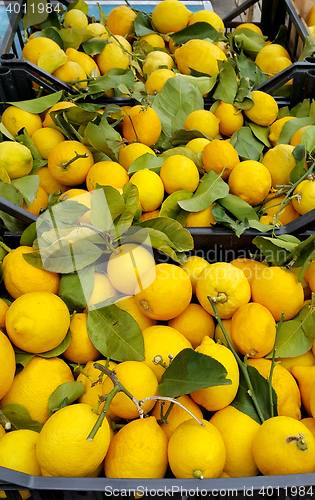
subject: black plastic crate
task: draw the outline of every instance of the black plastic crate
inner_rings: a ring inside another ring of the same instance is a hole
[[[48,92],[64,90],[70,94],[76,94],[75,89],[29,62],[21,59],[21,54],[24,43],[21,28],[21,21],[23,13],[23,5],[25,0],[17,0],[16,14],[12,14],[9,25],[0,46],[0,96],[1,102],[12,100],[12,93],[16,94],[14,100],[24,100],[36,97],[32,82],[39,84]],[[291,0],[246,0],[223,19],[227,32],[231,31],[240,24],[240,16],[247,14],[249,9],[256,4],[260,6],[260,19],[255,23],[261,28],[263,33],[271,40],[275,38],[281,25],[287,26],[287,48],[293,61],[298,61],[306,37],[309,33],[305,25],[301,20]],[[109,98],[105,97],[97,101],[103,104],[114,103],[122,105],[133,103],[130,98]],[[69,5],[69,0],[60,0],[65,6]],[[205,103],[207,107],[213,103],[206,99]]]

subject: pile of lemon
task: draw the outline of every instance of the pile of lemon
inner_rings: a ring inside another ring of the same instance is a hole
[[[154,95],[160,92],[168,79],[179,74],[190,75],[193,70],[213,77],[219,73],[218,61],[226,61],[232,51],[228,42],[212,42],[205,39],[192,39],[180,45],[174,43],[172,35],[196,23],[208,23],[221,35],[225,35],[225,27],[221,18],[214,11],[202,10],[191,13],[184,4],[178,0],[162,0],[152,11],[152,32],[139,37],[135,36],[133,24],[137,13],[128,6],[117,6],[110,11],[104,25],[98,22],[89,22],[87,15],[75,5],[68,8],[62,19],[61,30],[68,31],[69,35],[62,35],[68,47],[65,51],[54,41],[41,34],[33,33],[23,48],[22,57],[62,80],[81,89],[85,88],[88,82],[87,78],[95,78],[101,75],[105,75],[111,70],[133,68],[137,78],[144,83],[149,94]],[[255,61],[259,68],[270,77],[292,64],[288,51],[281,45],[262,39],[262,46]],[[94,56],[89,55],[77,41],[80,36],[91,41],[105,40],[107,42]],[[245,28],[262,36],[260,28],[252,23],[240,24],[236,29]],[[140,41],[145,41],[144,53],[140,54],[137,48]],[[114,90],[110,89],[105,95],[114,96]],[[70,34],[76,29],[80,33],[76,36]]]
[[[0,299],[0,406],[3,410],[13,404],[22,405],[41,428],[36,431],[26,428],[10,429],[0,425],[0,466],[37,476],[94,477],[105,474],[107,478],[163,478],[169,465],[175,478],[249,477],[261,473],[265,475],[292,474],[313,472],[315,468],[315,366],[314,347],[304,354],[295,358],[278,359],[272,375],[272,385],[277,395],[277,415],[259,423],[232,405],[241,383],[238,363],[218,323],[208,297],[217,298],[217,308],[222,324],[235,351],[263,376],[268,379],[272,361],[266,358],[275,343],[276,327],[284,311],[286,321],[295,317],[304,306],[311,290],[315,293],[314,266],[309,267],[304,288],[292,271],[247,259],[210,264],[201,257],[191,255],[181,267],[170,263],[156,264],[150,252],[141,246],[125,244],[110,256],[106,274],[95,273],[93,290],[86,311],[71,316],[66,305],[60,297],[60,275],[27,264],[23,254],[35,252],[32,247],[21,246],[8,253],[3,260],[3,274],[5,287],[12,300],[10,305]],[[100,302],[117,295],[117,306],[133,316],[142,331],[145,361],[106,362],[89,337],[87,323],[89,311]],[[190,349],[219,361],[225,367],[230,384],[199,389],[181,396],[173,407],[157,398],[159,381],[170,362],[183,349]],[[118,392],[113,398],[105,419],[92,440],[87,439],[114,384],[108,375],[99,378],[100,372],[94,365],[94,361],[115,371],[117,379],[134,398],[144,401],[142,408],[145,414],[140,417],[137,406],[124,392]],[[72,383],[75,379],[83,383],[84,393],[79,399],[51,414],[48,407],[50,395],[62,384]],[[66,336],[69,328],[72,336],[69,347],[60,356],[46,357],[45,353],[57,347]],[[15,349],[30,355],[22,370],[16,370]],[[152,362],[158,356],[163,359],[163,365]],[[169,409],[166,422],[159,419]],[[133,262],[127,257],[133,252]],[[301,419],[301,409],[307,417]]]
[[[133,162],[144,155],[163,156],[156,145],[161,135],[162,125],[158,113],[150,106],[124,106],[119,113],[121,120],[117,127],[121,134],[115,148],[117,160],[94,161],[95,150],[76,140],[68,140],[51,118],[54,112],[80,106],[72,102],[60,101],[42,115],[27,112],[15,106],[8,106],[1,118],[1,122],[13,138],[24,126],[46,165],[35,172],[39,179],[39,186],[34,200],[29,204],[23,203],[23,208],[38,216],[47,206],[50,195],[57,194],[60,201],[74,197],[91,209],[91,192],[98,186],[112,186],[120,191],[128,181],[137,187],[143,220],[158,217],[164,201],[171,195],[178,193],[178,201],[183,192],[193,195],[201,188],[204,173],[214,172],[222,177],[228,185],[228,192],[244,200],[247,204],[260,210],[260,222],[267,225],[286,224],[315,208],[314,201],[314,177],[310,175],[300,182],[290,196],[286,196],[286,191],[290,186],[290,175],[296,164],[294,148],[301,143],[303,134],[311,125],[300,128],[292,136],[289,144],[278,144],[280,133],[287,122],[297,120],[292,115],[277,119],[279,110],[276,100],[272,96],[260,91],[252,91],[253,107],[243,111],[224,101],[217,101],[210,110],[200,109],[190,113],[184,123],[183,130],[201,132],[203,137],[192,139],[183,147],[165,159],[159,171],[143,168],[135,172],[129,169]],[[0,144],[0,179],[6,183],[32,174],[33,159],[30,149],[16,141],[5,141]],[[258,125],[268,132],[271,147],[262,154],[260,161],[247,160],[241,157],[230,141],[231,136],[243,127],[246,118],[249,124]],[[186,227],[202,227],[211,226],[217,222],[212,213],[213,203],[199,211],[186,212]],[[89,222],[90,211],[78,222]],[[97,112],[101,118],[103,110]]]

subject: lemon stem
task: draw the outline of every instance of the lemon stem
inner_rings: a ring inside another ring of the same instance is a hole
[[[226,294],[223,292],[219,292],[217,296],[212,298],[213,302],[217,303],[221,303],[222,304],[226,302],[227,302],[228,298]]]
[[[101,426],[104,419],[111,403],[111,402],[116,394],[120,391],[120,389],[119,385],[114,385],[113,389],[112,389],[108,395],[106,395],[106,399],[105,404],[95,424],[88,437],[87,436],[87,441],[92,441],[96,434],[98,430]]]
[[[0,247],[4,249],[7,253],[9,253],[13,250],[9,248],[5,243],[0,241]]]
[[[92,386],[96,384],[99,381],[95,381],[91,375],[90,375],[85,371],[84,370],[80,364],[78,368],[81,374],[82,374],[86,377],[87,377],[90,382],[91,382]]]
[[[168,369],[168,367],[164,361],[163,362],[163,357],[161,355],[157,355],[153,358],[152,362],[156,365],[159,365],[166,369],[167,367]]]
[[[67,171],[72,163],[78,159],[81,158],[87,158],[89,157],[88,153],[80,154],[79,155],[76,151],[75,153],[75,156],[71,159],[66,162],[64,162],[61,164],[61,168],[63,171]]]
[[[248,371],[247,365],[242,361],[236,352],[228,336],[220,318],[215,301],[208,295],[208,299],[212,307],[215,314],[215,317],[222,331],[227,343],[235,358],[239,366],[239,367],[243,374],[248,387],[248,393],[250,397],[251,397],[257,413],[262,424],[265,420],[263,415],[254,390],[251,381]]]
[[[286,440],[286,444],[289,444],[294,441],[298,449],[302,451],[306,451],[308,448],[307,444],[305,441],[305,435],[301,433],[300,432],[298,436],[289,436]]]
[[[273,372],[275,364],[275,360],[277,345],[279,332],[286,314],[282,311],[281,319],[277,325],[274,345],[270,371],[268,379],[269,392],[270,402],[270,417],[274,417],[274,403],[272,389],[272,380]]]
[[[196,469],[193,473],[193,477],[196,479],[204,479],[204,477],[202,472],[199,468],[197,471]]]
[[[6,430],[10,430],[11,428],[11,423],[0,409],[0,423],[4,428]]]
[[[184,406],[175,399],[170,397],[164,396],[151,396],[146,398],[145,398],[140,401],[141,404],[145,402],[146,401],[153,400],[170,401],[170,402],[179,406],[183,409],[193,418],[203,427],[205,427],[205,424],[202,422],[191,412]]]

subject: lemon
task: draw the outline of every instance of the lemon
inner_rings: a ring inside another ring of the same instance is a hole
[[[144,212],[145,211],[149,211],[156,210],[161,204],[163,200],[164,196],[164,186],[161,177],[155,172],[146,168],[138,171],[131,176],[130,182],[138,188],[139,196],[139,201]],[[199,175],[198,178],[199,181]]]
[[[48,351],[58,346],[67,334],[70,323],[70,315],[67,307],[63,301],[56,295],[50,292],[28,292],[17,298],[10,307],[6,315],[6,328],[9,338],[15,345],[21,349],[31,353],[40,353]]]
[[[218,60],[226,61],[227,59],[225,53],[218,47],[209,41],[205,40],[199,40],[191,39],[175,51],[175,57],[178,68],[181,73],[190,75],[192,69],[202,73],[205,73],[211,76],[214,76],[219,73]]]
[[[181,1],[177,0],[164,0],[158,3],[154,9],[152,13],[152,23],[154,27],[158,32],[163,34],[177,32],[185,28],[187,25],[192,13],[191,13]]]
[[[16,375],[10,388],[1,402],[2,406],[13,403],[24,406],[28,411],[32,419],[38,422],[43,423],[48,420],[49,412],[48,405],[50,396],[57,388],[61,384],[74,381],[70,367],[60,358],[54,357],[46,359],[35,355],[22,371]]]
[[[164,185],[165,191],[170,194],[180,190],[185,190],[193,193],[197,188],[199,184],[199,172],[194,162],[189,158],[183,155],[172,155],[166,159],[162,165],[160,172],[160,177]]]
[[[315,467],[315,440],[312,434],[304,424],[290,417],[282,416],[277,416],[267,420],[262,424],[253,440],[253,453],[255,462],[262,473],[267,476],[272,475],[295,474],[313,472]]]
[[[54,413],[47,421],[40,432],[36,448],[36,454],[38,462],[41,468],[45,470],[48,475],[59,477],[85,477],[95,471],[96,469],[104,459],[108,449],[110,441],[110,429],[107,419],[104,419],[93,440],[88,441],[87,438],[98,418],[90,406],[82,403],[67,406]]]
[[[105,458],[105,474],[107,478],[145,478],[149,479],[156,478],[163,478],[166,472],[168,463],[167,456],[167,445],[168,441],[164,433],[158,424],[155,417],[152,416],[148,418],[134,420],[126,424],[114,437],[111,442]]]
[[[13,179],[19,178],[28,175],[32,169],[33,165],[33,158],[30,150],[25,146],[17,142],[9,141],[4,141],[0,143],[0,166],[5,169],[10,178]]]
[[[183,422],[176,428],[169,441],[168,450],[168,456],[169,464],[173,473],[176,478],[212,478],[219,477],[223,471],[226,459],[226,454],[224,442],[220,433],[213,424],[205,420],[201,420],[203,426],[194,419],[191,418]]]
[[[171,70],[174,65],[174,62],[172,58],[168,53],[156,50],[151,52],[147,55],[143,65],[143,75],[149,75],[153,72],[161,68],[165,67],[170,70]]]
[[[73,8],[69,10],[65,13],[64,20],[66,28],[80,28],[84,29],[87,28],[88,24],[88,19],[84,12],[78,9]]]

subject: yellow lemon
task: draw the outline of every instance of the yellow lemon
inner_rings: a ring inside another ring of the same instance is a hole
[[[199,184],[199,173],[196,165],[191,159],[183,155],[172,155],[166,159],[162,165],[160,172],[160,177],[163,183],[166,193],[171,194],[180,190],[185,190],[193,193],[197,188]]]
[[[131,176],[130,182],[138,188],[139,196],[139,201],[143,210],[148,211],[156,210],[161,204],[163,200],[164,196],[164,186],[161,177],[155,172],[146,168],[138,171]]]

